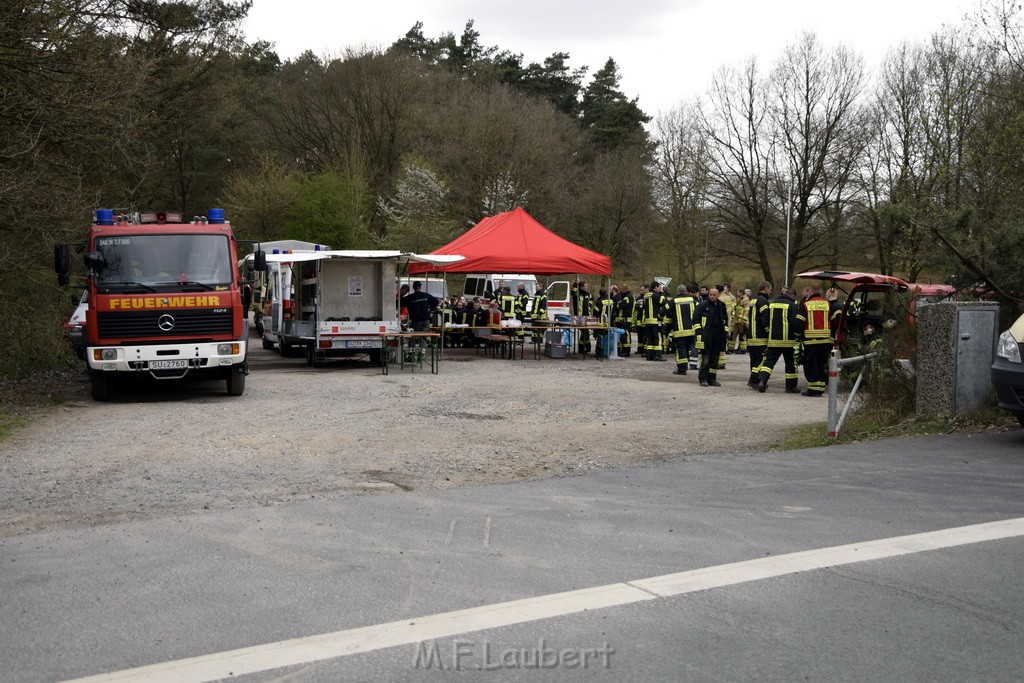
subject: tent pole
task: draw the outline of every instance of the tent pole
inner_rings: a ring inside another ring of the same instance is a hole
[[[607,279],[606,291],[609,298],[611,297],[611,283],[612,281],[610,273]],[[608,314],[608,319],[606,323],[610,328],[611,324],[611,309],[609,309]]]

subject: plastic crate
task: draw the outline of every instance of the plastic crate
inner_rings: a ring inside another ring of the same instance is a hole
[[[567,354],[567,347],[565,344],[555,343],[545,343],[544,352],[544,356],[551,358],[565,358]]]

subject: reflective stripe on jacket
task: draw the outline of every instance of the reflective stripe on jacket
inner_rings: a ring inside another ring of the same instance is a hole
[[[748,307],[748,346],[766,346],[768,339],[768,333],[767,329],[762,322],[765,318],[765,312],[770,304],[770,301],[764,293],[758,293],[757,297],[751,301]]]
[[[781,295],[770,303],[766,310],[767,316],[767,330],[768,334],[767,347],[795,347],[801,330],[801,325],[797,315],[799,310],[792,298]]]
[[[832,308],[829,302],[818,295],[814,295],[806,300],[802,305],[798,318],[801,322],[803,327],[803,340],[805,345],[824,344],[831,344],[835,341],[832,332],[833,323],[831,319]]]
[[[696,307],[696,301],[693,296],[688,294],[675,297],[672,301],[670,307],[672,332],[670,334],[670,338],[693,337],[696,333],[694,315]]]

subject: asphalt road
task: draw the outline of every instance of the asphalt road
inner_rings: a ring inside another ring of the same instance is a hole
[[[1020,579],[1024,553],[1023,522],[1013,520],[1006,538],[978,541],[971,530],[935,550],[916,540],[891,542],[884,539],[1024,518],[1024,431],[900,439],[806,451],[697,457],[551,480],[435,491],[358,495],[42,532],[0,540],[0,678],[5,681],[62,680],[211,655],[212,672],[226,652],[251,647],[228,662],[291,662],[288,666],[232,678],[291,681],[472,679],[505,680],[600,678],[604,680],[1019,680],[1024,667],[1024,599]],[[642,579],[773,557],[786,567],[773,576],[669,594],[647,589]],[[848,559],[815,566],[791,558],[794,553],[877,540],[892,556],[862,560],[870,544],[844,550]],[[363,642],[351,655],[330,654],[333,642]],[[270,648],[253,647],[321,634],[335,634]],[[599,587],[567,599],[538,599],[553,594]],[[183,669],[162,668],[167,680],[184,680]],[[523,600],[511,613],[496,605]]]

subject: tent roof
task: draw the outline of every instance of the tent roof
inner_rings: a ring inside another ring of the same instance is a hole
[[[521,207],[511,211],[484,218],[464,234],[431,253],[436,254],[462,254],[466,259],[449,265],[433,266],[426,264],[410,264],[408,272],[511,273],[550,274],[573,273],[611,275],[611,257],[594,252],[558,236],[536,221]]]
[[[269,262],[300,262],[318,260],[343,259],[366,259],[370,260],[395,259],[401,262],[432,264],[436,266],[442,266],[463,260],[463,256],[436,253],[425,255],[387,250],[291,250],[285,253],[267,254],[265,258]],[[244,260],[253,260],[254,256],[250,254]]]

